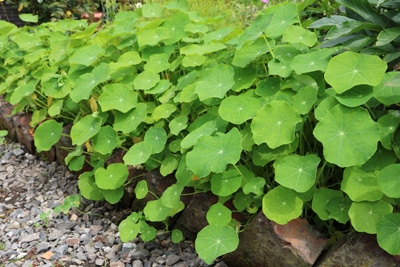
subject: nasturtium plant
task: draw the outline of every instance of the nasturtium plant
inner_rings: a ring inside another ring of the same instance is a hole
[[[27,112],[32,114],[30,124],[37,151],[66,150],[64,162],[71,171],[89,170],[80,174],[78,185],[82,197],[118,204],[129,184],[134,188],[134,197],[144,202],[144,208],[123,219],[119,226],[121,241],[127,242],[139,236],[144,240],[154,239],[158,230],[148,222],[164,222],[170,232],[170,219],[185,209],[186,197],[203,192],[210,193],[219,198],[207,214],[208,225],[199,231],[195,244],[200,257],[209,263],[224,254],[235,250],[238,244],[238,234],[245,227],[231,217],[234,211],[252,214],[259,212],[281,225],[301,216],[320,222],[326,236],[351,229],[377,234],[380,246],[390,253],[398,254],[398,209],[398,180],[400,152],[400,125],[398,106],[400,99],[400,76],[397,70],[399,38],[396,17],[388,16],[394,9],[382,1],[339,1],[346,16],[338,14],[317,20],[313,15],[321,1],[272,4],[257,12],[244,28],[236,29],[229,24],[220,29],[214,22],[217,18],[205,18],[191,11],[186,0],[181,0],[164,5],[146,4],[134,11],[120,11],[106,24],[69,20],[19,28],[5,21],[0,21],[0,93],[2,98],[15,106],[12,113]],[[171,183],[159,194],[149,191],[147,176],[141,172],[156,170]],[[174,243],[184,238],[178,228],[171,232]],[[330,8],[318,14],[333,14]],[[146,199],[151,194],[154,200]]]
[[[42,151],[46,151],[50,150],[52,146],[58,142],[61,136],[63,128],[61,123],[59,123],[53,120],[48,120],[39,125],[35,131],[34,139],[34,143],[37,148],[38,149]]]

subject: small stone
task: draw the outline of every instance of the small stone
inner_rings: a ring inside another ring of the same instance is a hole
[[[110,267],[125,267],[125,264],[121,262],[117,261],[119,262],[112,262],[110,263]]]
[[[70,218],[71,221],[76,221],[78,218],[79,217],[75,214],[72,214]]]
[[[102,266],[104,263],[105,262],[104,259],[98,258],[95,260],[95,264],[98,266]]]
[[[57,229],[52,229],[49,234],[48,236],[48,240],[51,241],[53,241],[59,239],[63,234],[63,232]]]
[[[62,223],[56,227],[60,230],[68,230],[74,228],[77,224],[77,222],[65,222],[63,223]]]
[[[171,254],[167,256],[166,260],[165,264],[166,262],[166,265],[172,265],[176,263],[180,260],[180,257],[179,256],[174,254]]]
[[[37,253],[41,253],[47,251],[50,247],[50,243],[46,242],[42,242],[38,243],[36,247],[37,247]]]
[[[9,227],[12,229],[19,229],[21,226],[19,222],[14,221],[14,222],[11,223]]]
[[[21,240],[19,241],[22,243],[26,243],[31,242],[37,240],[41,239],[40,238],[40,237],[39,233],[34,233],[32,234],[31,234],[23,236]]]
[[[91,225],[90,228],[90,234],[95,235],[97,235],[99,232],[100,231],[102,230],[102,226],[100,225]]]
[[[73,238],[67,238],[66,240],[66,244],[67,242],[68,246],[73,247],[74,245],[78,245],[80,243],[80,239],[79,238],[75,238],[75,237]]]
[[[132,263],[132,267],[143,267],[143,263],[139,260],[134,260]]]
[[[99,249],[100,249],[104,246],[103,243],[98,241],[99,242],[95,242],[94,244],[94,248]]]
[[[149,255],[150,254],[148,250],[144,249],[139,249],[135,250],[132,254],[132,258],[136,260],[140,260],[147,259],[147,258]]]
[[[108,235],[107,235],[105,239],[105,244],[108,246],[112,246],[114,244],[115,240],[115,236],[112,234]]]

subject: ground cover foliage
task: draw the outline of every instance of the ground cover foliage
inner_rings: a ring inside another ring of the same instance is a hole
[[[208,225],[200,231],[195,242],[197,252],[208,264],[220,256],[236,249],[239,241],[238,235],[244,225],[232,218],[232,212],[256,213],[260,209],[270,219],[282,225],[301,215],[333,239],[350,230],[376,234],[380,247],[392,254],[400,254],[399,174],[400,114],[398,104],[400,100],[398,65],[399,58],[398,1],[336,0],[345,12],[312,22],[301,16],[318,1],[305,1],[299,4],[284,3],[266,8],[244,29],[224,28],[212,29],[213,18],[207,19],[187,9],[187,2],[180,0],[163,6],[153,3],[131,12],[119,12],[111,25],[100,28],[98,23],[88,25],[86,21],[65,20],[18,29],[5,21],[0,21],[0,93],[15,107],[13,112],[25,111],[33,113],[31,125],[34,129],[34,144],[39,151],[48,151],[64,134],[71,138],[73,146],[66,148],[69,152],[65,162],[71,170],[80,171],[86,160],[94,169],[80,174],[79,189],[84,198],[118,203],[124,194],[124,186],[138,178],[128,179],[128,166],[142,167],[148,170],[158,169],[163,176],[173,174],[177,180],[156,200],[148,201],[142,212],[134,212],[119,224],[121,240],[128,241],[139,235],[145,240],[154,239],[157,231],[150,222],[166,222],[185,208],[181,198],[184,189],[190,188],[195,192],[211,192],[220,199],[207,212]],[[146,181],[139,181],[135,188],[136,198],[141,199],[150,193]],[[106,165],[107,161],[116,151],[124,150],[123,162]],[[181,231],[171,232],[176,243],[182,238]],[[223,203],[233,201],[234,210],[227,208]],[[63,128],[72,124],[70,134],[63,133]],[[303,21],[308,21],[308,29],[302,26]]]

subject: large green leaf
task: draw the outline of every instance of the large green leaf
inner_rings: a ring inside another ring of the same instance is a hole
[[[330,213],[328,209],[328,204],[330,203],[331,199],[339,198],[343,198],[343,194],[341,191],[337,190],[329,189],[325,188],[321,188],[315,192],[312,201],[312,210],[323,220],[328,220],[330,217]]]
[[[113,151],[117,146],[119,141],[117,135],[112,127],[108,125],[107,125],[103,127],[102,126],[98,134],[93,137],[93,148],[99,153],[104,155],[112,153]]]
[[[268,47],[267,42],[265,39],[261,38],[251,43],[246,44],[242,47],[239,49],[235,51],[235,54],[232,63],[235,67],[236,66],[243,68],[245,67],[251,62],[258,57],[263,55],[270,51],[270,47]],[[271,42],[270,46],[275,42],[273,41],[269,41]]]
[[[146,142],[139,142],[141,143],[134,144],[123,157],[124,163],[128,165],[137,165],[145,163],[150,157],[152,153],[152,145]]]
[[[103,52],[103,50],[100,46],[96,45],[88,45],[80,48],[76,50],[74,54],[69,58],[70,65],[77,64],[88,66],[93,65],[98,59]]]
[[[220,203],[216,203],[211,206],[207,212],[206,217],[207,220],[210,225],[228,225],[232,218],[232,214],[231,210],[222,204]]]
[[[357,85],[368,85],[375,86],[379,84],[383,78],[387,67],[386,63],[377,56],[373,55],[368,55],[347,51],[331,59],[324,74],[326,80],[335,90],[339,94],[348,90]]]
[[[238,247],[239,241],[238,235],[232,227],[224,225],[208,225],[199,232],[195,241],[195,245],[196,251],[199,255],[200,258],[204,260],[207,264],[211,264],[216,258],[227,253],[234,251]]]
[[[216,98],[223,98],[227,92],[232,88],[235,83],[233,78],[234,72],[233,68],[224,64],[220,64],[205,70],[203,77],[196,83],[195,91],[201,101],[203,101],[206,99],[215,97]]]
[[[399,255],[400,253],[400,213],[390,213],[383,216],[377,226],[377,239],[379,246],[389,253],[393,255]]]
[[[155,86],[160,80],[159,74],[157,74],[151,71],[147,70],[140,73],[135,79],[133,84],[134,84],[135,89],[146,90],[148,90]]]
[[[294,24],[299,22],[298,12],[295,4],[291,3],[282,3],[284,4],[273,5],[269,8],[266,9],[265,14],[272,14],[273,16],[268,26],[265,30],[265,34],[269,37],[276,37],[283,34],[290,25]]]
[[[254,40],[261,36],[270,23],[273,16],[273,14],[269,13],[263,13],[258,16],[253,20],[249,26],[245,28],[243,32],[240,36],[239,39],[237,46],[240,48],[247,42],[253,41]]]
[[[35,131],[34,139],[34,143],[37,149],[41,151],[46,151],[50,150],[52,146],[58,142],[61,136],[63,128],[61,123],[59,123],[53,120],[48,120],[46,121],[40,125],[38,127]]]
[[[262,209],[267,218],[279,224],[286,224],[290,221],[299,217],[302,212],[303,202],[297,194],[292,190],[282,186],[278,186],[273,189],[267,192],[267,194],[263,197],[262,202]]]
[[[219,109],[219,115],[225,120],[235,124],[241,124],[248,120],[253,118],[256,114],[260,106],[259,101],[253,97],[240,95],[238,96],[230,96],[224,99],[221,103]]]
[[[164,129],[165,128],[155,127],[150,127],[146,132],[145,136],[144,137],[144,141],[152,146],[152,154],[156,154],[161,152],[164,150],[166,142],[167,142],[167,134]]]
[[[205,177],[212,172],[219,173],[224,172],[228,164],[234,164],[239,160],[242,149],[241,142],[241,135],[238,129],[234,128],[225,134],[220,133],[216,136],[207,136],[205,135],[199,138],[192,151],[187,153],[186,162],[188,169],[190,170],[199,177]]]
[[[325,71],[328,65],[330,58],[334,51],[334,49],[323,48],[309,53],[304,54],[300,54],[294,57],[290,65],[297,74],[299,74],[317,71]]]
[[[94,114],[92,115],[88,115],[79,120],[77,123],[72,126],[70,136],[71,134],[72,144],[75,145],[81,145],[83,144],[95,135],[100,131],[101,123],[101,118],[99,117],[95,117]]]
[[[212,176],[211,181],[211,189],[214,195],[221,196],[228,196],[232,194],[237,191],[240,187],[242,182],[242,178],[240,173],[235,169],[231,169],[221,173],[217,173]]]
[[[400,171],[400,164],[391,164],[389,165],[388,165],[384,168],[378,173],[378,183],[383,193],[387,196],[394,198],[400,198],[400,189],[399,191],[400,181],[399,177]]]
[[[103,87],[103,91],[99,97],[98,101],[103,111],[114,110],[118,110],[124,113],[128,112],[130,110],[136,106],[138,94],[131,89],[130,87],[125,84],[117,83],[112,83],[114,84],[109,84]]]
[[[96,201],[103,200],[104,198],[102,192],[102,191],[96,184],[96,182],[92,172],[84,172],[79,176],[78,185],[81,195],[87,199]]]
[[[151,46],[155,46],[161,41],[170,38],[170,33],[168,28],[166,27],[156,27],[158,28],[150,29],[146,29],[139,32],[137,36],[139,47],[143,47],[148,45]]]
[[[295,133],[297,124],[301,122],[301,116],[285,101],[276,100],[263,107],[258,111],[251,124],[251,128],[254,140],[256,144],[266,143],[271,148],[276,148],[283,145],[292,143],[295,139]]]
[[[283,39],[287,42],[291,43],[296,44],[300,43],[310,47],[314,45],[317,41],[317,37],[315,33],[305,29],[303,27],[295,25],[290,25],[286,30],[283,35]]]
[[[389,106],[389,105],[396,104],[400,102],[400,85],[399,87],[400,81],[400,76],[399,72],[395,71],[397,72],[386,72],[382,80],[378,85],[373,88],[375,98],[382,103]]]
[[[351,168],[346,168],[343,175],[343,179],[341,183],[341,190],[346,193],[354,201],[376,201],[382,198],[383,194],[378,184],[377,178],[375,173],[369,173],[363,171],[357,167],[349,167]]]
[[[325,159],[329,162],[336,164],[341,167],[349,167],[363,164],[374,155],[380,135],[378,125],[371,118],[368,112],[360,107],[358,108],[349,108],[339,104],[332,108],[327,115],[324,116],[316,126],[314,130],[314,135],[323,145]]]
[[[311,154],[305,155],[307,156],[291,155],[287,156],[279,160],[274,162],[275,174],[275,180],[281,185],[294,190],[301,193],[307,191],[315,184],[316,180],[317,168],[320,162],[320,158],[318,156]]]
[[[102,167],[97,168],[95,172],[94,173],[96,184],[100,189],[111,190],[117,189],[121,187],[125,182],[128,176],[128,169],[126,165],[121,163],[114,163],[109,165],[108,164],[107,169],[106,169]]]
[[[400,118],[398,110],[388,110],[387,114],[382,116],[378,119],[378,123],[380,130],[381,135],[380,140],[383,147],[390,150],[392,149],[392,142],[394,133],[399,126],[400,124]]]
[[[354,227],[356,231],[361,232],[365,232],[371,234],[377,233],[377,226],[383,215],[387,214],[392,213],[393,209],[392,205],[384,201],[380,200],[375,202],[369,202],[365,201],[361,202],[353,202],[348,212],[351,222],[352,226]]]
[[[121,113],[123,112],[116,111],[114,115],[115,117],[114,125],[113,126],[116,131],[121,131],[124,133],[129,133],[136,130],[140,123],[146,118],[147,114],[147,105],[144,103],[138,103],[136,107],[126,113]]]

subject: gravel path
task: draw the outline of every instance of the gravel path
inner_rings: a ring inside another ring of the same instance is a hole
[[[20,144],[9,143],[0,145],[0,267],[26,266],[101,266],[124,267],[143,267],[166,266],[182,267],[207,266],[196,254],[191,241],[183,241],[179,244],[174,244],[166,233],[159,233],[155,241],[144,243],[138,238],[128,243],[122,243],[119,238],[117,223],[126,216],[126,212],[117,210],[115,206],[108,205],[104,203],[83,200],[79,209],[72,209],[66,214],[53,212],[54,207],[64,203],[65,197],[77,194],[77,182],[73,175],[64,167],[53,163],[49,164],[26,152]],[[222,261],[211,265],[217,267],[226,267]]]

